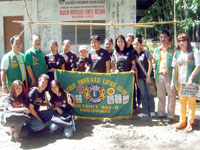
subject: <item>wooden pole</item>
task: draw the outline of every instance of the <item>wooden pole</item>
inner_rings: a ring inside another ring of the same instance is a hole
[[[30,32],[30,36],[32,36],[32,32],[31,23],[30,24],[31,20],[29,14],[27,5],[26,0],[24,0],[24,3],[27,17],[29,21],[28,25],[29,25]]]
[[[86,26],[114,26],[112,25],[117,26],[127,26],[144,27],[148,27],[150,28],[154,26],[152,25],[161,24],[168,24],[179,23],[183,23],[186,21],[173,21],[157,22],[141,23],[127,23],[119,24],[103,23],[86,23],[64,22],[53,22],[37,21],[12,21],[15,23],[26,24],[30,24],[28,23],[32,24],[47,25],[69,25]]]
[[[117,26],[113,25],[114,33],[114,39],[116,39],[116,27]]]
[[[144,32],[145,34],[144,39],[146,40],[147,39],[147,35],[146,28],[144,28]]]
[[[177,48],[177,43],[176,36],[177,38],[176,27],[176,0],[174,0],[174,43]]]

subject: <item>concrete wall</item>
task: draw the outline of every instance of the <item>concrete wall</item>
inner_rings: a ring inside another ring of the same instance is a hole
[[[116,23],[136,23],[136,0],[106,0],[106,21],[107,23],[111,22]],[[27,3],[30,16],[33,21],[59,21],[59,0],[28,0]],[[23,1],[6,1],[4,2],[0,2],[0,56],[0,60],[4,54],[4,41],[3,16],[24,16],[24,21],[28,21],[25,10]],[[62,35],[61,30],[61,26],[57,25],[46,26],[46,25],[32,25],[32,32],[41,35],[42,43],[42,50],[46,53],[50,52],[48,45],[49,40],[56,40],[60,46],[59,49],[62,47],[61,43],[62,43],[61,39]],[[28,25],[24,25],[24,45],[25,51],[31,46],[29,29]],[[116,35],[123,34],[131,33],[135,34],[135,28],[131,27],[116,27]],[[106,30],[106,37],[110,37],[114,38],[114,31],[112,27],[111,28],[107,27]],[[72,46],[72,51],[77,53],[78,45]]]
[[[15,1],[11,2],[11,1],[9,2],[0,2],[0,9],[1,7],[0,12],[0,57],[1,59],[4,54],[4,48],[5,50],[4,43],[4,18],[2,17],[7,16],[24,16],[22,17],[26,18],[24,12],[24,5],[22,1]],[[27,33],[26,31],[24,34],[24,38],[27,39],[28,34]],[[24,45],[25,45],[26,48],[28,45],[27,41],[25,41]]]
[[[109,23],[136,23],[136,0],[106,0],[106,22]],[[137,30],[133,27],[130,27],[126,26],[126,27],[119,26],[117,27],[116,28],[116,36],[122,34],[122,35],[126,35],[127,33],[131,33],[135,35],[136,31]],[[112,37],[114,40],[114,31],[113,27],[107,27],[106,31],[107,29],[106,36],[108,37]]]
[[[28,11],[29,9],[30,18],[34,21],[58,21],[59,19],[59,2],[54,0],[34,0],[30,1],[27,1]],[[3,2],[0,2],[0,53],[0,57],[2,57],[4,53],[4,33],[3,24],[4,26],[3,17],[6,16],[22,16],[24,17],[24,21],[28,21],[25,10],[24,3],[23,1],[7,1]],[[34,33],[39,34],[41,35],[42,43],[42,49],[45,53],[49,52],[48,42],[52,39],[57,40],[60,45],[61,43],[61,26],[49,26],[33,25],[35,24],[31,25],[33,34]],[[31,46],[29,29],[28,25],[24,25],[24,45],[25,51]]]

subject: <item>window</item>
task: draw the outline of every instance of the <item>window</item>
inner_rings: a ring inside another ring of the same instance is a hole
[[[100,36],[101,42],[103,42],[105,38],[105,31],[106,27],[104,26],[78,26],[74,25],[76,26],[62,26],[62,40],[69,39],[72,43],[73,44],[89,44],[89,40],[91,35],[96,34]],[[105,21],[85,21],[83,22],[94,23],[105,23]]]

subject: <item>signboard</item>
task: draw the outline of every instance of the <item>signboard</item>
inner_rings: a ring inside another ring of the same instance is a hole
[[[55,76],[65,90],[66,91],[74,95],[76,105],[74,109],[75,115],[81,118],[96,119],[103,119],[107,118],[114,119],[128,118],[132,117],[133,109],[133,93],[134,77],[133,73],[105,74],[107,73],[93,73],[75,72],[60,70],[56,70]]]
[[[199,88],[200,90],[200,85],[194,84],[191,86],[187,86],[187,84],[181,84],[180,96],[191,97],[199,97],[200,99],[200,91]]]
[[[74,21],[79,20],[77,21],[90,20],[106,20],[106,14],[105,16],[106,8],[105,0],[60,0],[60,12],[59,10],[60,16],[60,21]]]

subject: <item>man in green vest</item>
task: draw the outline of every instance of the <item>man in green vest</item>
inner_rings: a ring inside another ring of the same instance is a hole
[[[170,43],[170,36],[168,31],[166,30],[164,30],[160,32],[160,40],[161,46],[157,47],[154,52],[154,61],[156,65],[155,78],[156,83],[157,87],[158,104],[157,115],[159,116],[156,116],[160,119],[167,117],[167,122],[170,124],[174,122],[175,112],[175,101],[176,99],[175,92],[171,90],[172,69],[172,67],[171,66],[174,53],[176,50],[175,46]],[[168,96],[168,97],[167,114],[165,110],[166,103],[166,92]]]
[[[24,58],[24,54],[20,52],[20,51],[22,47],[22,42],[19,36],[20,35],[14,35],[14,36],[10,38],[10,43],[12,50],[5,55],[3,57],[1,63],[1,73],[2,89],[5,94],[8,94],[10,87],[10,86],[14,80],[20,80],[24,82],[26,87],[27,85],[27,80],[25,64]]]
[[[44,55],[40,48],[41,46],[41,39],[39,35],[33,35],[31,39],[32,47],[26,51],[25,55],[25,59],[26,67],[29,77],[30,81],[31,79],[31,83],[29,83],[29,85],[34,86],[36,85],[36,82],[41,74],[46,74],[46,69]]]

